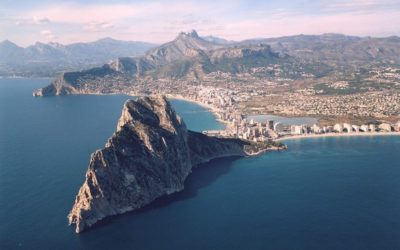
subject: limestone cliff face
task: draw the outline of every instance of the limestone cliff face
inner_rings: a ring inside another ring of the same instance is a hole
[[[49,96],[73,94],[78,94],[79,92],[73,85],[69,83],[65,77],[66,74],[68,74],[68,73],[64,73],[59,76],[49,85],[45,87],[38,89],[37,90],[33,92],[33,96]]]
[[[117,130],[107,142],[104,149],[98,150],[92,154],[85,181],[76,197],[74,206],[68,216],[70,224],[75,224],[77,233],[91,226],[100,220],[107,216],[119,214],[137,209],[148,204],[158,197],[183,190],[185,180],[191,171],[192,166],[220,157],[236,155],[240,156],[245,155],[243,147],[246,143],[240,140],[219,139],[209,137],[199,133],[188,131],[182,119],[177,115],[165,97],[144,97],[135,101],[129,100],[124,105],[121,117],[118,123]]]

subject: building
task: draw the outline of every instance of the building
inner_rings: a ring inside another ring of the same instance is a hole
[[[347,123],[344,123],[343,126],[343,132],[345,132],[349,133],[353,132],[352,127],[353,126]]]
[[[360,132],[368,132],[369,130],[369,126],[367,125],[361,125],[359,129]]]
[[[335,124],[333,128],[334,133],[335,132],[342,133],[343,132],[343,128],[342,124]]]
[[[372,132],[376,132],[376,128],[375,124],[370,124],[369,127],[369,131]]]
[[[353,131],[357,133],[360,132],[360,126],[356,125],[353,125],[351,126]]]
[[[399,121],[395,124],[394,129],[395,127],[395,131],[400,132],[400,121]]]
[[[391,125],[387,123],[381,123],[378,127],[380,131],[389,132],[393,131],[392,130]]]
[[[278,122],[274,124],[274,126],[273,130],[278,133],[284,132],[285,129],[283,124],[279,122]]]
[[[318,125],[314,124],[311,128],[311,131],[314,133],[318,133],[316,134],[323,132],[323,131]]]
[[[326,133],[330,133],[334,131],[333,126],[324,126],[322,129],[323,132]]]
[[[303,130],[303,126],[297,125],[292,125],[291,128],[291,134],[296,135],[300,135],[305,133],[304,128]]]
[[[268,128],[272,130],[274,130],[274,121],[273,120],[269,120],[267,124],[268,124]]]

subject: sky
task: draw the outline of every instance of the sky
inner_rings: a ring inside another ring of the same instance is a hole
[[[279,0],[204,0],[200,1],[188,0],[139,0],[135,1],[119,0],[0,0],[0,41],[8,39],[22,46],[28,46],[38,41],[46,43],[51,42],[56,42],[64,44],[93,41],[105,37],[110,37],[121,40],[140,41],[159,43],[170,41],[180,32],[195,29],[201,36],[212,35],[235,41],[253,38],[261,38],[303,34],[341,33],[349,35],[383,37],[395,35],[400,36],[400,0]]]

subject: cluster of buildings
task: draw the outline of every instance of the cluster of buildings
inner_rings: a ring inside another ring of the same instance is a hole
[[[133,95],[142,94],[164,94],[169,93],[170,98],[179,97],[202,104],[210,108],[220,121],[226,124],[226,129],[218,131],[204,131],[208,134],[218,136],[234,137],[257,141],[263,141],[284,136],[332,133],[351,133],[399,131],[400,123],[392,124],[387,123],[358,125],[344,123],[330,126],[306,125],[289,125],[271,121],[258,122],[244,118],[243,113],[268,113],[292,115],[307,115],[332,117],[339,116],[372,117],[384,119],[398,117],[400,113],[400,91],[381,91],[343,95],[319,95],[314,91],[301,91],[278,94],[269,94],[269,88],[276,88],[278,83],[260,82],[255,81],[251,84],[230,84],[225,75],[216,75],[211,78],[219,81],[220,87],[213,86],[205,84],[189,85],[184,81],[177,80],[173,82],[166,81],[161,84],[165,87],[160,88],[160,82],[148,82],[141,84],[130,85],[132,89],[128,93]],[[347,88],[346,82],[335,82],[334,88]],[[286,87],[280,83],[279,88]],[[149,92],[142,92],[145,88]]]
[[[232,122],[228,123],[225,130],[209,131],[205,131],[203,132],[209,135],[228,137],[232,137],[255,141],[260,142],[266,141],[269,139],[278,138],[279,134],[275,132],[275,124],[273,120],[262,122],[257,122],[253,120],[242,119],[242,117],[238,118],[240,119],[236,119]]]
[[[377,132],[400,132],[400,121],[394,124],[384,123],[378,124],[367,124],[359,126],[360,125],[354,125],[346,123],[339,123],[332,126],[325,126],[321,127],[315,124],[311,126],[305,125],[293,125],[290,127],[290,135],[313,134],[336,133],[354,133]]]
[[[294,93],[282,95],[277,98],[265,98],[266,100],[262,105],[264,113],[274,113],[292,115],[304,115],[327,116],[347,116],[347,115],[363,117],[375,117],[382,118],[394,116],[398,116],[400,113],[400,92],[392,91],[387,91],[385,92],[377,92],[361,93],[345,95],[334,95],[330,96],[312,95],[301,93]]]
[[[251,94],[258,94],[250,92],[243,96],[240,91],[222,88],[218,88],[200,85],[191,87],[189,92],[180,95],[185,98],[202,104],[207,106],[212,110],[219,120],[226,124],[226,129],[214,131],[203,131],[207,134],[217,136],[243,138],[241,139],[256,141],[265,141],[271,139],[275,139],[284,136],[332,133],[352,133],[375,132],[400,132],[400,121],[393,124],[388,123],[357,125],[346,123],[336,124],[331,126],[305,125],[290,125],[272,121],[272,120],[259,122],[261,121],[248,120],[242,115],[240,105],[241,101],[251,98]],[[392,100],[393,96],[384,96]],[[398,101],[395,97],[392,101]],[[377,102],[382,101],[379,97]],[[339,100],[332,100],[333,103]],[[309,100],[308,102],[314,103]]]
[[[346,133],[363,133],[372,132],[377,133],[400,132],[400,121],[394,124],[386,123],[376,124],[354,125],[347,123],[339,123],[332,126],[304,125],[291,125],[283,124],[278,122],[276,123],[272,120],[261,122],[257,122],[253,120],[241,119],[228,124],[225,130],[209,131],[205,131],[203,132],[209,135],[228,137],[233,137],[260,142],[281,137],[301,135],[326,134],[331,133],[345,134]]]

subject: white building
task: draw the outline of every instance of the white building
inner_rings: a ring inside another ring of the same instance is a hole
[[[343,128],[342,124],[335,124],[333,128],[334,133],[335,132],[342,133],[343,132]]]
[[[369,127],[369,131],[371,132],[375,132],[376,130],[376,126],[374,124],[370,124]]]
[[[360,126],[356,125],[352,125],[352,129],[353,131],[358,133],[360,130]]]
[[[368,132],[369,130],[369,129],[368,125],[361,125],[359,131],[364,132]]]
[[[383,123],[378,126],[379,130],[386,132],[391,132],[391,125],[387,123]]]
[[[314,133],[321,133],[322,131],[322,130],[318,125],[314,124],[311,128],[311,131]]]
[[[347,123],[344,123],[343,126],[343,132],[351,133],[352,131],[352,125]]]
[[[296,125],[292,125],[291,128],[291,134],[295,135],[299,135],[304,134],[303,126]]]
[[[276,133],[284,132],[284,125],[281,123],[278,122],[274,124],[274,131],[278,132]]]

